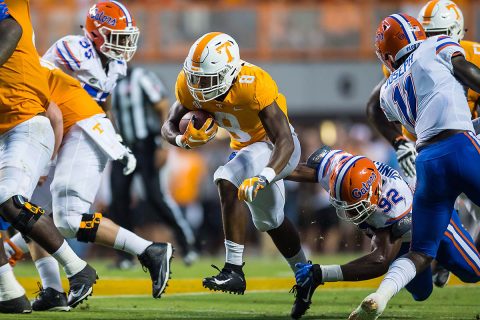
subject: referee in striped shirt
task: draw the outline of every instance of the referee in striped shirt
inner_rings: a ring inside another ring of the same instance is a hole
[[[118,130],[123,139],[123,143],[131,149],[137,160],[137,165],[135,173],[140,175],[144,188],[147,201],[161,220],[173,229],[178,244],[182,252],[185,264],[190,264],[196,259],[197,255],[194,249],[194,237],[193,232],[178,206],[173,200],[168,192],[165,179],[165,170],[161,168],[165,162],[167,150],[162,149],[160,131],[163,118],[162,113],[168,110],[168,100],[167,91],[161,80],[152,72],[140,67],[133,67],[128,70],[127,76],[118,83],[112,95],[112,109]],[[114,221],[123,227],[130,229],[134,228],[136,218],[131,211],[131,201],[130,190],[134,175],[122,175],[123,165],[113,161],[111,177],[112,199],[111,210]],[[128,267],[132,257],[126,256],[121,252],[118,263],[118,267]]]

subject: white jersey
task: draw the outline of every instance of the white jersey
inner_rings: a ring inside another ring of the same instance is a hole
[[[51,62],[61,69],[66,73],[79,80],[86,91],[97,101],[105,101],[108,96],[114,89],[118,80],[127,75],[127,65],[125,61],[110,60],[107,67],[104,70],[100,57],[94,47],[94,45],[87,37],[78,35],[70,35],[62,38],[56,42],[53,46],[48,49],[43,58]]]
[[[471,119],[471,113],[468,105],[465,91],[462,85],[453,75],[453,67],[451,60],[453,54],[458,53],[465,55],[464,49],[456,42],[447,36],[433,36],[422,42],[419,46],[395,72],[391,74],[381,89],[380,104],[386,116],[389,121],[399,121],[410,132],[417,136],[417,144],[425,141],[448,129],[453,129],[473,131],[473,127]]]
[[[413,201],[413,195],[412,191],[406,182],[402,179],[397,171],[385,164],[374,161],[374,163],[381,176],[382,184],[381,194],[377,209],[366,221],[359,225],[360,228],[369,231],[387,227],[399,222],[405,218],[410,218],[409,214],[411,213]],[[341,150],[330,150],[322,159],[318,167],[317,177],[319,182],[324,189],[329,193],[329,184],[330,178],[337,164],[344,159],[353,155]],[[402,235],[404,241],[409,241],[411,236],[411,232],[407,232]]]

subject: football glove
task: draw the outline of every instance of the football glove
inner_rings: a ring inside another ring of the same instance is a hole
[[[184,133],[180,137],[178,145],[183,148],[188,149],[194,148],[205,144],[215,137],[217,133],[218,129],[218,125],[214,122],[213,118],[208,118],[200,129],[195,128],[192,120],[190,120]]]
[[[134,172],[137,162],[136,158],[130,148],[124,145],[123,143],[123,139],[121,135],[117,134],[117,140],[125,147],[126,151],[123,157],[118,160],[120,163],[124,165],[123,172],[125,176],[129,175]]]
[[[4,246],[6,254],[7,255],[10,266],[14,267],[19,260],[23,259],[24,254],[22,250],[9,239],[7,238],[5,239],[4,240]]]
[[[268,183],[267,179],[263,176],[259,175],[248,179],[245,179],[238,189],[238,199],[241,200],[250,202],[254,201],[255,198],[259,190],[260,190],[266,187]]]
[[[395,141],[394,145],[394,149],[395,149],[398,162],[403,172],[407,177],[414,178],[416,177],[415,161],[417,154],[414,143],[402,138]]]

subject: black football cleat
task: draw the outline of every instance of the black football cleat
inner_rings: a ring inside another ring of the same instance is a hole
[[[60,292],[50,287],[44,288],[38,283],[39,288],[38,295],[32,303],[32,307],[33,311],[70,311],[70,307],[68,306],[67,297],[65,292]]]
[[[67,303],[70,308],[74,308],[85,300],[92,294],[93,290],[93,286],[98,278],[96,271],[91,266],[87,264],[85,268],[81,271],[74,275],[68,278],[70,286]]]
[[[214,291],[219,291],[242,295],[243,295],[246,289],[246,283],[244,274],[242,270],[242,266],[234,267],[232,268],[227,262],[221,271],[217,266],[213,265],[211,266],[218,270],[219,274],[215,276],[208,277],[203,279],[203,285],[204,287]]]
[[[439,288],[442,288],[446,286],[450,278],[450,272],[442,266],[437,263],[437,264],[434,271],[432,276],[432,280],[435,286]]]
[[[144,268],[148,269],[152,282],[152,296],[155,298],[161,298],[161,296],[168,284],[170,277],[171,261],[173,257],[173,253],[174,249],[170,243],[153,243],[149,246],[148,246],[142,254],[137,257]]]
[[[300,268],[296,271],[297,284],[294,285],[290,291],[290,293],[294,293],[295,299],[291,312],[291,318],[296,319],[300,319],[306,312],[309,309],[312,302],[311,300],[314,293],[317,287],[322,284],[322,271],[319,265],[317,264],[312,265],[310,260],[308,264],[301,264]]]
[[[31,313],[32,309],[31,305],[29,301],[25,295],[23,295],[23,296],[9,300],[4,301],[0,301],[0,313],[13,313],[20,314]]]

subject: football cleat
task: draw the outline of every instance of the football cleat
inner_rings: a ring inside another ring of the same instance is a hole
[[[70,286],[67,303],[70,308],[74,308],[85,300],[92,294],[93,290],[93,286],[98,278],[96,271],[91,266],[87,264],[86,267],[76,274],[68,278]]]
[[[138,256],[138,258],[143,267],[145,272],[148,268],[152,282],[152,296],[155,298],[160,298],[166,287],[170,278],[170,267],[174,249],[170,243],[153,243],[149,246],[148,246],[142,254]]]
[[[9,300],[4,301],[0,301],[0,313],[31,313],[32,309],[31,305],[29,301],[25,295]]]
[[[244,274],[240,265],[237,270],[232,270],[227,262],[221,271],[217,266],[213,265],[211,266],[218,270],[219,274],[215,276],[208,277],[203,279],[203,285],[204,287],[214,291],[219,291],[243,295],[246,289],[246,283]]]
[[[310,307],[311,303],[311,299],[316,289],[319,285],[323,284],[322,279],[322,271],[319,265],[317,264],[312,265],[310,260],[307,264],[296,264],[297,270],[295,274],[297,283],[294,285],[290,291],[290,293],[294,293],[295,299],[291,312],[291,317],[294,319],[298,319],[302,317]]]
[[[34,301],[32,301],[32,309],[35,311],[70,311],[70,307],[68,306],[66,293],[60,292],[50,287],[44,288],[38,282],[39,289],[38,294]]]
[[[435,286],[441,288],[445,287],[447,284],[450,278],[451,273],[441,265],[437,264],[435,268],[434,272],[432,276],[432,280]]]
[[[386,303],[382,303],[381,297],[376,293],[372,293],[364,299],[360,305],[350,314],[348,320],[376,320],[383,312],[386,306]]]

